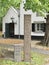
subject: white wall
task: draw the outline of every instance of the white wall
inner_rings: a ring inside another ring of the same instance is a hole
[[[3,30],[2,28],[3,32],[4,35],[5,30],[5,23],[11,23],[12,22],[11,17],[15,18],[14,19],[14,24],[15,22],[14,27],[14,34],[16,35],[17,34],[18,36],[18,26],[19,28],[18,24],[19,26],[18,19],[18,13],[17,13],[11,8],[10,8],[7,13],[5,17],[3,19],[3,28],[2,26]],[[17,24],[16,25],[16,23],[17,23]]]

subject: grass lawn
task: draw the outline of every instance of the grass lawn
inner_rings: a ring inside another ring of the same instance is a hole
[[[32,52],[31,55],[31,65],[46,65],[44,64],[47,63],[45,59],[49,58],[49,56],[47,55],[40,54],[38,53]],[[15,62],[7,60],[0,59],[0,65],[30,65],[29,63],[21,62]]]

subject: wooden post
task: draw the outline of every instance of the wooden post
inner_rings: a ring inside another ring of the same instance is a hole
[[[31,60],[31,15],[24,15],[24,61],[26,62],[30,62]]]

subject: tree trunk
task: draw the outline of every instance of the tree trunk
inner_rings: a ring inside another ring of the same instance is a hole
[[[49,15],[47,15],[46,22],[46,29],[45,33],[44,42],[43,41],[44,45],[48,46],[49,44]]]
[[[31,60],[31,15],[24,15],[24,61],[26,62],[30,62]]]

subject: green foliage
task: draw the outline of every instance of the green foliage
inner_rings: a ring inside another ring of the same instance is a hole
[[[2,17],[6,14],[7,10],[11,7],[10,6],[16,7],[14,8],[19,8],[20,5],[20,1],[22,0],[0,0],[0,17]]]
[[[49,11],[49,0],[26,0],[26,3],[24,8],[26,9],[24,10],[31,9],[32,9],[33,12],[37,11],[38,12],[42,13],[42,14]],[[14,6],[15,8],[19,8],[20,6],[20,4],[21,0],[0,0],[0,17],[2,17],[6,14],[7,10],[11,7],[9,6]]]
[[[46,62],[45,61],[46,58],[49,58],[49,56],[47,55],[42,54],[34,52],[32,52],[31,55],[31,65],[45,65]],[[28,62],[12,62],[14,61],[0,59],[0,65],[30,65],[30,63]]]
[[[32,9],[33,12],[37,11],[38,12],[42,13],[42,14],[46,12],[49,12],[49,0],[26,0],[25,9],[27,10],[28,9]],[[15,8],[19,8],[20,6],[20,4],[21,0],[0,0],[0,17],[3,17],[9,8],[10,6],[14,6]]]
[[[43,65],[45,62],[45,60],[44,60],[46,56],[46,55],[39,54],[34,52],[35,53],[31,53],[32,55],[31,54],[32,58],[32,64],[35,65]]]
[[[26,0],[25,7],[24,6],[25,10],[29,10],[30,9],[34,12],[38,12],[42,14],[47,13],[45,12],[49,12],[49,0]]]

